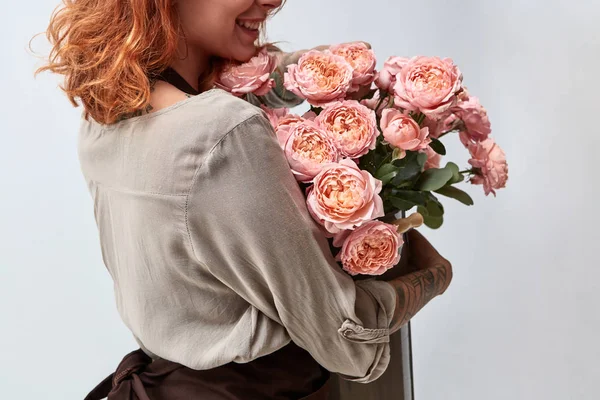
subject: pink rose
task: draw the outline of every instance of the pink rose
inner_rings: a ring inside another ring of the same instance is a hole
[[[450,115],[446,117],[441,120],[441,133],[447,132],[450,131],[457,129],[460,123],[460,119],[454,114],[450,114]]]
[[[264,95],[270,91],[274,85],[274,80],[269,78],[271,74],[276,68],[276,63],[275,58],[270,55],[264,47],[258,54],[247,62],[240,65],[232,64],[225,67],[215,83],[216,86],[229,92],[237,96],[241,96],[250,93],[260,96]]]
[[[261,104],[261,108],[266,114],[270,122],[274,129],[277,129],[280,120],[289,115],[289,108],[279,108],[273,109]]]
[[[491,133],[491,124],[488,117],[487,112],[477,97],[471,96],[468,101],[458,103],[457,106],[452,109],[456,116],[462,120],[464,127],[461,131],[460,136],[461,141],[466,147],[470,143],[474,143],[483,141],[487,139]]]
[[[428,127],[420,128],[418,123],[411,117],[395,109],[385,109],[382,113],[380,125],[385,139],[388,143],[403,150],[409,150],[414,151],[419,150],[423,150],[432,142],[428,135],[429,131]]]
[[[382,182],[374,177],[368,172],[360,169],[352,159],[344,158],[339,163],[327,165],[314,179],[314,183],[307,192],[307,207],[313,218],[321,224],[329,233],[336,234],[344,230],[353,229],[373,219],[384,216],[383,202],[379,194],[382,189]]]
[[[353,75],[353,71],[352,67],[343,57],[335,55],[329,52],[323,52],[312,50],[302,55],[297,64],[288,65],[288,71],[285,75],[284,87],[300,97],[305,98],[311,105],[320,106],[333,101],[343,100],[351,86]]]
[[[396,77],[400,72],[404,66],[409,60],[408,58],[400,57],[389,57],[385,62],[383,68],[376,76],[375,80],[375,84],[382,90],[386,92],[391,92],[393,88],[396,83]]]
[[[441,155],[436,152],[429,146],[424,150],[424,152],[427,156],[427,160],[424,167],[425,170],[432,168],[439,168],[442,157]]]
[[[293,173],[298,181],[305,182],[309,182],[323,169],[324,165],[331,163],[335,163],[340,159],[340,154],[332,140],[324,130],[313,122],[305,119],[304,121],[291,125],[289,129],[289,135],[284,146],[284,151]]]
[[[375,77],[375,73],[376,59],[374,51],[370,49],[363,42],[356,42],[347,44],[335,45],[330,48],[330,51],[334,54],[342,57],[350,64],[353,69],[353,77],[350,90],[352,92],[356,92],[363,86],[370,86]]]
[[[351,275],[356,275],[360,274],[369,275],[380,275],[395,266],[400,260],[401,255],[400,253],[403,243],[402,235],[398,233],[396,226],[375,220],[366,223],[352,231],[346,239],[335,260],[342,261],[343,269]]]
[[[491,137],[481,142],[469,145],[469,149],[472,158],[468,162],[474,167],[476,175],[470,178],[471,183],[476,184],[482,184],[486,195],[492,194],[496,195],[495,189],[500,189],[505,187],[508,179],[508,167],[504,151],[496,144]]]
[[[284,117],[278,120],[277,126],[275,127],[275,131],[280,145],[283,149],[289,137],[291,127],[306,120],[306,119],[295,114],[290,113]]]
[[[462,88],[462,74],[449,58],[442,59],[435,57],[416,56],[410,59],[396,76],[396,82],[392,88],[395,95],[395,105],[411,111],[419,111],[430,117],[435,118],[457,103],[456,93]]]
[[[371,110],[356,101],[348,100],[349,101],[329,103],[315,120],[315,122],[325,129],[327,133],[333,140],[342,155],[354,159],[359,158],[375,148],[377,139],[379,135],[375,113]]]

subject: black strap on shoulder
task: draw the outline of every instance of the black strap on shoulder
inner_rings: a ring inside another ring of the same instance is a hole
[[[184,78],[171,67],[167,67],[165,70],[155,76],[156,79],[162,80],[174,86],[180,90],[188,94],[193,95],[197,95],[200,93],[192,87]]]

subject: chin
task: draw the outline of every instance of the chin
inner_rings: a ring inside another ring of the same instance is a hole
[[[255,46],[251,47],[247,47],[238,49],[240,50],[235,51],[231,58],[239,62],[243,63],[248,61],[257,54],[259,48]]]

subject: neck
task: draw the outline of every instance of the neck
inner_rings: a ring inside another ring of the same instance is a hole
[[[197,91],[199,91],[199,84],[198,79],[206,72],[209,67],[209,57],[204,52],[198,51],[187,45],[182,39],[179,43],[177,55],[172,61],[170,66],[178,73]]]

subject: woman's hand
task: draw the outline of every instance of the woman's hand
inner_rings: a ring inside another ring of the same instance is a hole
[[[445,278],[439,287],[439,294],[443,294],[447,289],[452,279],[453,273],[452,266],[449,260],[442,256],[424,236],[415,229],[411,229],[406,233],[407,239],[407,243],[403,246],[401,259],[399,264],[395,267],[404,272],[404,274],[418,271],[422,271],[430,269],[434,269],[439,271],[443,271]]]
[[[442,290],[441,294],[446,290],[452,278],[453,273],[451,263],[438,252],[425,237],[414,228],[421,226],[422,222],[422,217],[417,212],[408,217],[396,220],[390,223],[397,226],[399,233],[406,233],[406,242],[403,247],[401,257],[399,264],[385,272],[383,275],[376,277],[377,280],[389,281],[403,277],[418,271],[424,271],[428,269],[434,269],[441,270],[445,275],[446,279],[443,285],[440,286]]]
[[[452,267],[449,261],[442,256],[418,231],[411,229],[407,234],[408,243],[403,246],[401,264],[392,269],[403,268],[409,272],[387,282],[395,289],[397,296],[397,302],[392,321],[390,325],[391,332],[395,332],[415,315],[431,300],[446,291],[452,279]]]

